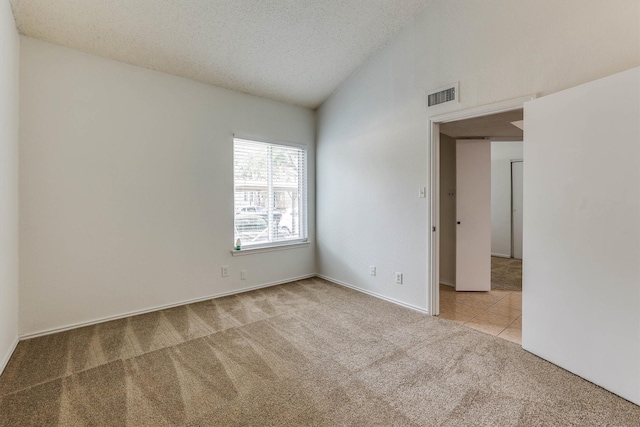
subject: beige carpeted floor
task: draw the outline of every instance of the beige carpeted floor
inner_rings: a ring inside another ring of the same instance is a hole
[[[344,426],[434,426],[639,425],[640,408],[523,350],[517,345],[447,321],[435,318],[317,279],[293,283],[106,323],[21,342],[0,380],[0,426]]]
[[[492,257],[491,258],[491,290],[522,291],[522,260],[513,258]]]

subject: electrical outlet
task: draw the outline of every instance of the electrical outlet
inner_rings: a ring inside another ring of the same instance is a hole
[[[396,272],[395,275],[395,282],[398,284],[402,284],[403,282],[403,274],[400,272]]]
[[[370,275],[372,276],[376,276],[376,267],[372,265],[369,267],[370,271]]]
[[[450,189],[448,192],[448,196],[455,196],[455,189]]]
[[[246,280],[247,276],[247,271],[245,270],[241,270],[240,275],[241,280]]]
[[[224,277],[228,277],[229,273],[229,266],[222,266],[221,269],[221,276]]]

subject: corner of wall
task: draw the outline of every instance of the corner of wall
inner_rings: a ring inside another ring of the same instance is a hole
[[[19,286],[18,279],[18,177],[19,79],[20,41],[13,12],[9,1],[5,0],[0,3],[0,62],[4,65],[0,69],[0,228],[4,237],[0,242],[0,297],[0,357],[0,374],[4,369],[18,342],[19,310],[18,303]]]
[[[7,350],[0,360],[0,374],[1,376],[4,371],[4,370],[8,364],[19,342],[19,337],[17,333],[14,338],[12,343]]]

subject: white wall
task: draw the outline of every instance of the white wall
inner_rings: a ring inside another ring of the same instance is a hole
[[[524,212],[523,343],[524,348],[635,403],[640,403],[640,67],[525,104],[525,125]]]
[[[492,141],[491,146],[491,249],[492,255],[502,256],[507,257],[511,257],[511,236],[512,232],[511,219],[511,160],[523,160],[523,143],[520,141],[513,142],[499,141]]]
[[[455,287],[456,279],[456,193],[456,140],[442,133],[440,135],[440,234],[439,271],[440,283]],[[453,195],[448,194],[453,190]]]
[[[232,133],[269,140],[308,144],[310,173],[309,186],[309,238],[315,242],[314,217],[314,148],[315,120],[313,111],[238,93],[109,60],[32,39],[22,38],[20,82],[20,306],[21,334],[28,334],[207,296],[211,296],[315,273],[315,246],[232,258],[233,230]],[[230,278],[221,278],[220,266],[230,265]],[[248,280],[240,281],[239,269],[248,269]]]
[[[535,93],[544,95],[639,65],[640,61],[639,2],[622,0],[607,1],[595,0],[531,0],[514,2],[510,0],[432,0],[407,27],[340,86],[319,109],[317,147],[317,191],[318,269],[321,274],[370,292],[426,309],[428,269],[427,237],[428,199],[418,199],[418,187],[429,185],[427,146],[429,116],[447,111],[449,107],[426,111],[425,91],[460,80],[461,108],[467,108]],[[393,280],[393,271],[405,272],[405,283],[397,286]],[[375,278],[368,274],[368,264],[377,264],[379,274]]]
[[[2,372],[18,339],[18,180],[18,157],[19,57],[20,42],[9,1],[3,0],[0,3],[0,373]]]

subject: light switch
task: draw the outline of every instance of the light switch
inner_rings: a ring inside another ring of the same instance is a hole
[[[419,198],[426,198],[426,187],[420,187],[419,190]]]

